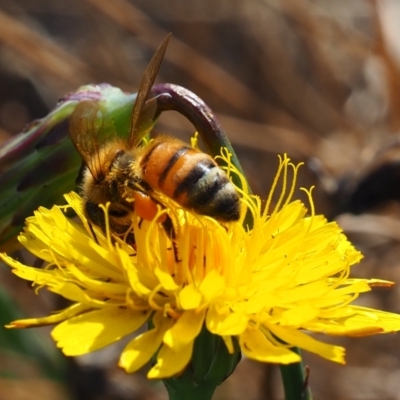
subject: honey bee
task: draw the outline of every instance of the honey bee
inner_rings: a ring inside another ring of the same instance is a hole
[[[164,207],[158,194],[166,195],[185,209],[202,215],[206,215],[222,222],[239,220],[240,214],[239,195],[226,174],[210,156],[173,137],[159,136],[145,145],[140,144],[143,138],[143,124],[153,115],[154,99],[147,99],[161,63],[169,40],[168,35],[158,49],[149,64],[143,76],[132,113],[129,135],[127,140],[114,136],[107,139],[101,138],[94,122],[99,118],[98,107],[94,102],[87,101],[79,103],[70,119],[70,137],[84,161],[81,190],[84,200],[85,213],[90,223],[100,227],[104,232],[106,227],[105,215],[99,204],[110,203],[108,210],[109,227],[112,233],[124,239],[128,244],[134,244],[134,234],[132,230],[133,213],[145,220],[155,219],[159,207]],[[175,237],[173,224],[169,215],[164,215],[159,221],[172,241]]]

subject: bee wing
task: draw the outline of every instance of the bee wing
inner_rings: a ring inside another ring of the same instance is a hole
[[[83,159],[93,177],[101,175],[100,149],[107,138],[102,132],[103,122],[98,113],[99,109],[98,103],[91,101],[81,101],[76,107],[70,118],[69,127],[69,132],[72,142]]]
[[[135,101],[132,113],[129,138],[128,142],[131,148],[136,147],[146,133],[146,129],[143,129],[154,116],[157,109],[157,102],[152,99],[146,101],[149,93],[154,82],[162,62],[171,34],[170,32],[165,38],[156,51],[144,73],[138,90],[136,101]]]

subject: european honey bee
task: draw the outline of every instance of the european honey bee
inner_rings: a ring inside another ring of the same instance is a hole
[[[85,204],[85,214],[90,222],[105,231],[106,223],[104,212],[99,205],[109,202],[108,215],[110,229],[112,233],[124,239],[130,244],[134,244],[134,234],[132,230],[133,213],[146,220],[154,219],[158,211],[158,206],[163,207],[159,193],[172,199],[185,209],[225,222],[239,220],[240,214],[239,195],[226,174],[210,156],[172,137],[159,136],[145,145],[139,145],[143,138],[142,120],[151,118],[154,101],[147,99],[161,63],[169,40],[168,35],[157,50],[144,74],[132,112],[130,132],[127,140],[119,138],[115,135],[111,138],[101,140],[94,122],[99,117],[97,104],[89,101],[82,102],[77,106],[70,120],[70,137],[84,161],[81,189]],[[160,222],[172,241],[174,234],[173,222],[167,214]]]

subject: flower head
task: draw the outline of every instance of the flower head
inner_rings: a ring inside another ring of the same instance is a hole
[[[26,223],[26,227],[19,239],[26,248],[46,262],[44,270],[26,266],[6,255],[1,256],[15,274],[72,301],[71,306],[48,317],[13,321],[9,327],[28,327],[46,324],[57,324],[52,333],[53,338],[66,355],[81,355],[104,347],[136,331],[151,319],[151,329],[134,337],[122,352],[119,365],[129,372],[137,371],[157,353],[157,361],[148,374],[149,379],[169,377],[181,372],[191,359],[194,342],[204,325],[212,334],[222,337],[229,351],[233,352],[236,339],[243,354],[258,361],[287,364],[300,361],[299,356],[289,348],[296,346],[336,362],[344,363],[344,348],[315,340],[307,332],[315,332],[336,335],[360,336],[400,330],[400,316],[351,304],[362,292],[369,291],[372,285],[392,285],[387,281],[349,278],[350,268],[362,258],[343,234],[336,223],[314,214],[311,194],[307,191],[311,206],[309,214],[303,202],[292,200],[297,170],[288,158],[283,157],[270,195],[264,206],[259,198],[248,194],[245,184],[242,193],[242,205],[252,220],[251,228],[241,221],[222,225],[212,218],[196,215],[182,209],[171,200],[165,199],[166,208],[151,222],[133,219],[136,249],[94,227],[95,238],[83,213],[83,200],[75,193],[66,194],[68,206],[76,212],[81,222],[66,218],[63,207],[41,208]],[[157,219],[166,211],[173,219],[176,231],[176,258],[169,239]],[[284,188],[273,208],[271,200],[279,183]],[[289,174],[293,175],[292,184],[288,186]],[[230,165],[230,173],[238,173]]]

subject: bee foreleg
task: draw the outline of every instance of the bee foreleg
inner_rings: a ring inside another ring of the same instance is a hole
[[[105,225],[106,227],[104,212],[98,205],[89,201],[87,201],[85,205],[85,212],[89,221],[93,221],[94,224],[98,226],[105,232]],[[89,226],[91,233],[97,244],[99,244],[91,222],[89,222]]]
[[[97,236],[94,231],[93,226],[90,222],[88,223],[90,231],[97,245],[98,244],[99,244],[97,237]]]
[[[135,246],[135,240],[134,233],[132,230],[131,222],[128,211],[120,205],[117,207],[112,203],[108,210],[108,220],[110,232],[124,240],[125,242],[133,247]],[[97,204],[87,201],[85,207],[85,211],[89,221],[100,228],[107,235],[105,210]],[[89,226],[92,234],[97,244],[98,242],[95,232],[94,232],[92,224],[89,222]]]

